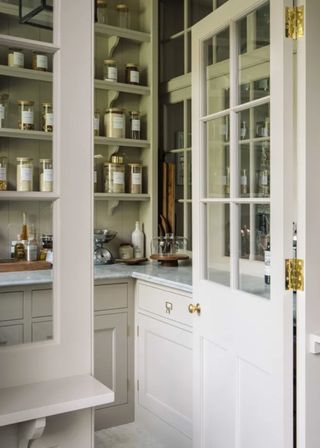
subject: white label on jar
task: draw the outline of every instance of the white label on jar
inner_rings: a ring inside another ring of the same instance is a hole
[[[247,176],[241,176],[241,185],[246,186],[247,184]]]
[[[132,122],[132,131],[139,131],[140,133],[140,119],[132,119],[131,124]]]
[[[116,67],[108,67],[107,73],[108,79],[113,81],[117,81],[117,78],[118,72]]]
[[[264,174],[262,174],[261,177],[261,185],[265,186],[268,185],[268,176]]]
[[[140,71],[130,70],[130,81],[131,83],[135,83],[139,84],[139,72]]]
[[[19,52],[13,52],[13,63],[15,66],[22,67],[24,66],[24,54]]]
[[[135,185],[141,185],[142,181],[142,177],[141,173],[133,173],[132,176],[132,184]]]
[[[0,104],[0,117],[1,121],[3,119],[5,119],[5,106],[2,104]]]
[[[5,181],[7,180],[7,176],[6,167],[0,167],[0,181]]]
[[[120,114],[113,114],[112,118],[113,128],[116,129],[123,129],[124,127],[123,116]]]
[[[44,168],[43,173],[44,182],[53,182],[53,169],[45,169]]]
[[[100,122],[99,118],[94,118],[94,130],[100,131],[99,130],[100,126]]]
[[[33,124],[34,122],[34,115],[32,111],[22,111],[21,115],[22,123],[25,124]]]
[[[33,171],[33,169],[28,167],[21,167],[21,181],[32,181]]]
[[[246,137],[246,127],[241,127],[240,137],[243,139]]]
[[[46,117],[46,126],[53,126],[53,113],[47,113],[45,117]]]
[[[97,181],[97,171],[94,171],[94,182],[96,185]]]
[[[271,273],[271,251],[266,250],[264,253],[265,269],[265,275],[269,276]]]
[[[125,173],[116,171],[114,172],[113,173],[113,183],[115,184],[119,184],[123,185],[124,183],[124,174]]]
[[[48,69],[48,57],[44,55],[37,55],[36,58],[36,66],[37,68]]]

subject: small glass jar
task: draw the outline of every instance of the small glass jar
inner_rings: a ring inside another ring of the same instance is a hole
[[[53,132],[53,111],[52,104],[50,103],[42,103],[42,130],[45,132]]]
[[[104,61],[104,80],[115,82],[117,82],[118,78],[118,71],[116,61],[111,59],[107,59],[105,60]]]
[[[129,113],[130,119],[130,137],[133,139],[140,139],[141,133],[141,126],[140,113],[136,111],[132,111]]]
[[[7,127],[7,120],[8,106],[9,94],[5,93],[4,93],[0,95],[0,128]]]
[[[132,63],[128,63],[127,65],[126,63],[125,76],[125,82],[129,84],[133,84],[138,85],[140,84],[140,73],[137,65]]]
[[[128,6],[125,4],[118,4],[116,7],[116,9],[118,17],[118,26],[122,28],[129,28],[130,26],[130,15]]]
[[[41,52],[35,51],[32,55],[32,66],[33,70],[35,70],[47,72],[48,70],[48,56],[45,54]]]
[[[7,157],[3,157],[5,156],[1,157],[0,158],[0,191],[6,191],[7,189],[7,169],[8,161]]]
[[[125,138],[125,114],[123,109],[115,108],[106,109],[104,117],[105,135],[109,138]]]
[[[34,128],[34,101],[21,100],[19,102],[18,100],[19,110],[19,116],[18,125],[19,129],[24,130],[33,130]]]
[[[107,24],[108,22],[108,16],[107,1],[105,0],[97,0],[96,10],[96,14],[97,22],[103,24]]]
[[[125,167],[124,160],[123,156],[117,155],[111,155],[111,161],[104,163],[104,189],[106,193],[125,193]]]
[[[98,192],[101,187],[102,181],[101,176],[102,170],[101,163],[103,159],[103,156],[100,154],[98,154],[94,156],[94,192]]]
[[[94,136],[99,136],[100,134],[100,110],[96,110],[94,114],[94,118],[93,122],[94,126]]]
[[[142,192],[142,164],[136,163],[130,163],[132,164],[128,164],[129,170],[129,193],[134,194],[141,194]]]
[[[33,191],[33,158],[18,157],[16,158],[17,164],[17,180],[16,187],[17,191],[25,192],[29,192]]]
[[[53,167],[52,160],[50,159],[40,159],[40,191],[43,192],[52,192],[53,190]]]
[[[24,54],[21,49],[18,49],[10,48],[8,54],[8,66],[13,67],[24,68]]]

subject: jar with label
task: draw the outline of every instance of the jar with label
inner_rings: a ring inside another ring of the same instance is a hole
[[[94,128],[94,136],[99,136],[100,134],[100,110],[96,110],[94,116],[94,122],[93,120]]]
[[[129,170],[129,193],[136,194],[141,194],[142,192],[142,164],[136,163],[130,163],[132,164],[128,164]]]
[[[46,261],[46,260],[51,262],[52,257],[53,243],[53,235],[51,234],[42,234],[41,237],[41,247],[40,251],[39,258],[42,261]],[[49,260],[50,257],[51,259]],[[50,256],[51,253],[51,257]]]
[[[118,4],[116,7],[116,9],[118,17],[118,26],[122,28],[129,28],[130,26],[130,15],[128,6],[125,4]]]
[[[117,82],[118,78],[118,71],[116,61],[111,59],[107,59],[105,60],[104,61],[104,80],[108,81]]]
[[[119,255],[120,259],[127,260],[129,260],[133,258],[133,254],[134,252],[132,244],[126,243],[121,243],[119,249]]]
[[[125,138],[125,114],[123,109],[115,108],[110,108],[106,110],[104,117],[105,135],[109,138]]]
[[[106,193],[125,193],[125,170],[124,157],[120,155],[115,154],[111,156],[111,161],[104,164],[104,185]]]
[[[34,128],[34,101],[21,100],[19,102],[18,100],[19,110],[19,118],[18,125],[19,129],[24,130],[33,130]]]
[[[47,72],[48,70],[48,56],[45,54],[41,52],[35,51],[32,55],[32,66],[33,70],[35,70]]]
[[[0,158],[0,191],[6,191],[7,189],[7,167],[8,161],[7,157],[3,157],[5,156],[1,157]]]
[[[133,139],[140,139],[141,132],[141,128],[140,113],[136,111],[132,111],[129,113],[130,119],[130,137]]]
[[[270,193],[269,186],[269,174],[268,170],[264,169],[260,171],[259,176],[259,196],[262,197],[268,197]]]
[[[52,160],[50,159],[40,159],[40,191],[43,192],[52,192],[53,190],[53,167]]]
[[[242,139],[246,139],[247,137],[247,130],[246,121],[242,121],[241,123],[240,130],[240,138]]]
[[[103,24],[107,24],[108,22],[108,18],[107,1],[105,0],[97,0],[96,11],[96,16],[97,22]]]
[[[0,95],[0,128],[7,127],[7,120],[8,106],[9,94],[5,93],[4,93]]]
[[[138,85],[140,84],[140,73],[137,65],[132,63],[128,63],[126,66],[125,73],[125,82],[129,84],[133,84]]]
[[[248,192],[248,184],[247,169],[243,169],[241,173],[241,193],[242,195],[246,195]]]
[[[21,49],[18,49],[10,48],[8,54],[8,66],[13,67],[23,68],[24,66],[24,55]]]
[[[53,111],[52,104],[50,103],[42,103],[42,130],[45,132],[53,132]]]
[[[17,164],[17,183],[16,187],[17,191],[25,192],[29,192],[33,191],[33,158],[18,157],[16,158]]]

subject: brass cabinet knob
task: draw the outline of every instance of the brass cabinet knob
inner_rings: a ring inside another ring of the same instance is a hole
[[[195,306],[194,304],[190,304],[189,303],[188,310],[191,314],[195,313],[200,314],[201,310],[200,304],[198,302]]]

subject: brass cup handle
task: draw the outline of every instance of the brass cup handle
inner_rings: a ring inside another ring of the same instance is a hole
[[[189,304],[188,309],[189,313],[193,314],[194,313],[200,314],[201,310],[200,304],[198,302],[196,305],[192,304]]]

